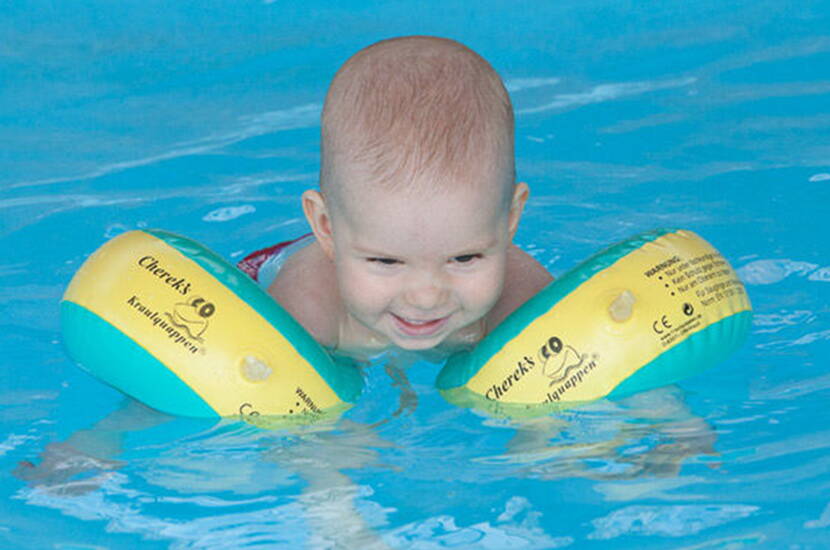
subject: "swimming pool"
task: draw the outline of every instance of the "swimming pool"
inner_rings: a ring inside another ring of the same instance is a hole
[[[325,2],[88,2],[83,6],[31,0],[3,8],[0,53],[0,232],[0,357],[0,548],[265,548],[296,547],[493,548],[818,549],[830,546],[830,435],[824,422],[830,389],[830,241],[826,222],[830,211],[830,4],[769,2],[621,3],[604,0],[524,6],[503,2],[341,3],[336,9]],[[61,349],[57,303],[73,271],[104,239],[134,228],[159,227],[189,235],[230,258],[303,232],[298,195],[316,181],[319,109],[328,80],[348,55],[379,38],[417,32],[460,39],[489,59],[506,80],[517,111],[517,170],[533,192],[517,241],[558,275],[599,248],[654,226],[692,228],[717,246],[744,277],[756,312],[751,338],[729,361],[693,379],[621,402],[604,402],[524,423],[497,419],[445,403],[433,386],[440,366],[421,361],[407,368],[408,385],[380,364],[369,370],[361,402],[338,423],[295,432],[259,430],[246,424],[158,418],[79,370]]]

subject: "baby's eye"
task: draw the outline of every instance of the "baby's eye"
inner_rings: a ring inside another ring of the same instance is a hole
[[[465,264],[470,263],[478,259],[482,258],[482,254],[467,254],[454,257],[453,260],[456,263]]]
[[[393,258],[375,257],[371,257],[366,259],[371,263],[375,263],[389,266],[396,265],[402,262]]]

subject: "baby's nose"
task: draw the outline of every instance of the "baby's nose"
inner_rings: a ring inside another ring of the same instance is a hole
[[[413,278],[406,291],[405,298],[410,305],[421,310],[426,311],[432,310],[443,304],[447,297],[448,291],[446,283],[439,274],[430,274],[426,273]]]

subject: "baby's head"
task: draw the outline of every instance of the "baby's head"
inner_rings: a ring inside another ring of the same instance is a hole
[[[432,37],[407,37],[379,42],[353,55],[337,73],[327,95],[322,118],[321,192],[307,191],[302,200],[305,212],[323,250],[335,263],[339,288],[347,314],[355,329],[383,345],[391,343],[410,350],[434,347],[449,337],[463,337],[480,329],[480,322],[501,296],[508,249],[527,196],[527,185],[514,183],[513,108],[500,78],[485,60],[458,42]]]
[[[460,43],[435,37],[405,37],[379,42],[358,52],[342,66],[329,87],[322,118],[321,188],[327,193],[351,192],[354,183],[368,183],[390,189],[422,188],[439,193],[462,187],[490,184],[503,193],[514,182],[513,136],[513,113],[511,103],[500,78],[484,59]]]

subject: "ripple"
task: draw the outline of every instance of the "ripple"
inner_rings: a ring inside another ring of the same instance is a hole
[[[755,347],[759,349],[776,349],[807,345],[812,344],[818,341],[830,340],[830,329],[824,330],[805,334],[794,340],[780,340],[759,344]]]
[[[805,522],[803,527],[810,529],[820,528],[824,528],[830,526],[830,503],[828,503],[818,519]]]
[[[216,209],[203,216],[202,220],[206,222],[224,222],[232,220],[248,214],[254,213],[257,209],[252,205],[242,205],[240,206],[224,207]]]
[[[274,132],[311,127],[318,124],[321,105],[316,103],[301,105],[285,109],[266,112],[240,117],[240,127],[193,140],[176,144],[171,150],[146,157],[106,164],[84,174],[58,177],[32,181],[26,181],[13,184],[8,188],[28,187],[79,180],[87,180],[94,179],[125,170],[186,156],[208,153],[247,139]]]
[[[130,230],[129,228],[123,224],[119,223],[109,225],[105,230],[104,235],[105,239],[111,239]]]
[[[598,85],[585,92],[568,94],[557,94],[551,102],[535,107],[516,110],[518,114],[528,114],[558,109],[581,106],[615,100],[621,97],[633,96],[660,90],[687,86],[697,81],[693,76],[685,78],[660,81],[650,81],[619,83]]]
[[[317,177],[317,173],[289,174],[271,173],[260,175],[249,175],[237,177],[232,182],[222,186],[220,193],[223,195],[237,195],[243,192],[262,186],[273,184],[280,184],[300,182],[311,182]],[[283,185],[274,186],[273,193],[279,193],[283,192]]]
[[[760,532],[736,536],[709,540],[701,544],[696,544],[693,546],[678,548],[678,550],[740,550],[744,548],[758,548],[759,544],[765,542],[768,538]]]
[[[15,230],[41,221],[50,216],[67,211],[118,206],[136,206],[149,202],[159,197],[138,196],[138,192],[133,196],[126,195],[113,197],[111,193],[102,193],[101,195],[59,194],[19,197],[0,200],[0,210],[14,210],[5,216],[0,216],[0,229],[4,223],[13,223]]]
[[[621,134],[634,132],[646,128],[652,128],[663,125],[679,123],[687,120],[687,115],[660,113],[633,120],[622,120],[611,125],[598,130],[598,133],[613,134]]]
[[[0,287],[0,304],[28,302],[58,301],[62,295],[64,290],[62,285],[25,284],[27,285],[9,286]],[[42,314],[42,310],[38,313]]]
[[[28,273],[29,263],[27,262],[17,262],[19,263],[4,264],[0,264],[0,276],[18,275]]]
[[[753,315],[753,324],[757,327],[765,327],[759,332],[768,333],[777,332],[786,327],[802,325],[813,321],[817,318],[812,311],[806,310],[796,310],[791,312],[773,313],[766,314],[764,313],[757,313]]]
[[[793,274],[802,276],[807,275],[818,268],[818,265],[809,262],[795,261],[787,259],[765,259],[751,262],[737,269],[738,276],[747,284],[754,285],[762,285],[778,283]]]
[[[7,436],[6,439],[0,442],[0,458],[9,452],[29,441],[37,439],[36,436],[15,434],[12,433]]]
[[[465,526],[458,526],[455,518],[448,515],[434,516],[418,522],[408,524],[396,530],[392,538],[399,547],[409,547],[421,549],[457,548],[498,548],[547,549],[561,548],[574,544],[574,539],[568,536],[554,537],[547,534],[539,524],[542,513],[534,510],[527,498],[520,496],[513,496],[505,503],[504,510],[493,523],[488,521]]]
[[[830,375],[818,376],[820,377],[805,378],[789,381],[779,385],[763,387],[753,387],[750,392],[751,398],[755,400],[776,400],[785,399],[789,400],[798,397],[830,389]]]
[[[538,78],[521,78],[509,79],[505,84],[506,89],[510,92],[513,93],[528,89],[558,85],[561,82],[561,78],[549,77],[540,77]]]
[[[826,181],[830,180],[830,173],[819,173],[810,177],[808,181],[811,182],[817,182]]]
[[[830,266],[824,267],[818,269],[809,275],[808,280],[813,281],[830,282]]]
[[[245,512],[218,514],[214,512],[207,516],[184,520],[155,517],[142,506],[143,493],[127,488],[128,478],[122,474],[110,472],[107,476],[100,477],[100,490],[77,494],[70,497],[59,495],[49,491],[29,488],[21,489],[14,498],[23,499],[29,504],[58,510],[68,516],[88,521],[104,521],[108,532],[139,534],[153,540],[169,540],[171,549],[243,548],[249,545],[261,544],[265,547],[304,547],[307,532],[301,504],[295,502],[281,505],[268,505]]]
[[[830,329],[825,330],[806,334],[797,339],[793,341],[788,345],[792,346],[805,345],[813,343],[817,341],[830,340]]]
[[[756,506],[735,504],[731,505],[689,505],[657,506],[637,505],[625,507],[606,516],[592,521],[595,531],[588,535],[589,539],[605,540],[631,534],[677,537],[695,534],[709,528],[749,517],[761,509]]]
[[[138,203],[145,202],[145,199],[137,197],[129,197],[121,198],[105,197],[101,195],[59,195],[41,195],[22,197],[0,200],[0,210],[10,208],[33,206],[57,203],[80,208],[87,208],[119,205],[129,203]]]

